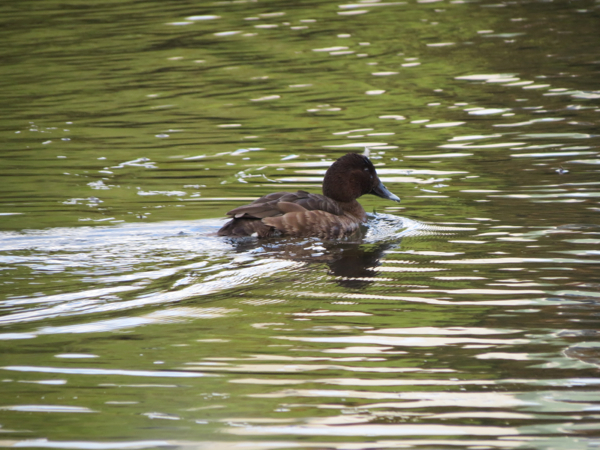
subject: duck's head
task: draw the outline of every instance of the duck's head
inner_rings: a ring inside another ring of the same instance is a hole
[[[341,202],[349,202],[354,200],[365,194],[373,194],[383,198],[399,202],[400,198],[389,191],[380,180],[372,163],[367,156],[355,153],[348,153],[337,160],[330,166],[325,175],[323,183],[323,194],[332,199]]]

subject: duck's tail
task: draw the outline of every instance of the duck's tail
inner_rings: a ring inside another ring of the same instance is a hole
[[[242,237],[255,235],[258,237],[262,238],[274,236],[276,232],[275,228],[267,225],[257,218],[244,218],[234,218],[227,222],[218,232],[218,236]]]

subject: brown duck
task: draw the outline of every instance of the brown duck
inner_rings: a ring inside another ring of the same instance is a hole
[[[323,194],[312,194],[301,190],[294,193],[286,192],[279,192],[266,195],[249,204],[235,208],[226,214],[233,218],[219,230],[218,235],[236,237],[256,235],[261,238],[275,236],[316,237],[328,239],[339,238],[353,234],[367,218],[365,211],[356,199],[365,194],[373,194],[383,198],[399,202],[400,198],[388,191],[378,177],[375,168],[367,156],[354,153],[349,153],[336,160],[327,170],[323,182]]]

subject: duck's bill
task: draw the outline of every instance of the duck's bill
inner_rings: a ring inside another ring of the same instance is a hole
[[[371,191],[371,193],[380,197],[398,202],[400,202],[400,198],[388,190],[381,181],[380,181],[378,185]]]

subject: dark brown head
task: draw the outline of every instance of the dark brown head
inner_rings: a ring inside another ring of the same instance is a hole
[[[348,153],[337,160],[330,166],[325,175],[323,183],[323,194],[332,199],[341,202],[349,202],[354,200],[365,194],[373,194],[381,197],[399,202],[400,200],[397,196],[388,191],[378,177],[375,169],[369,158],[363,155],[354,153]]]

